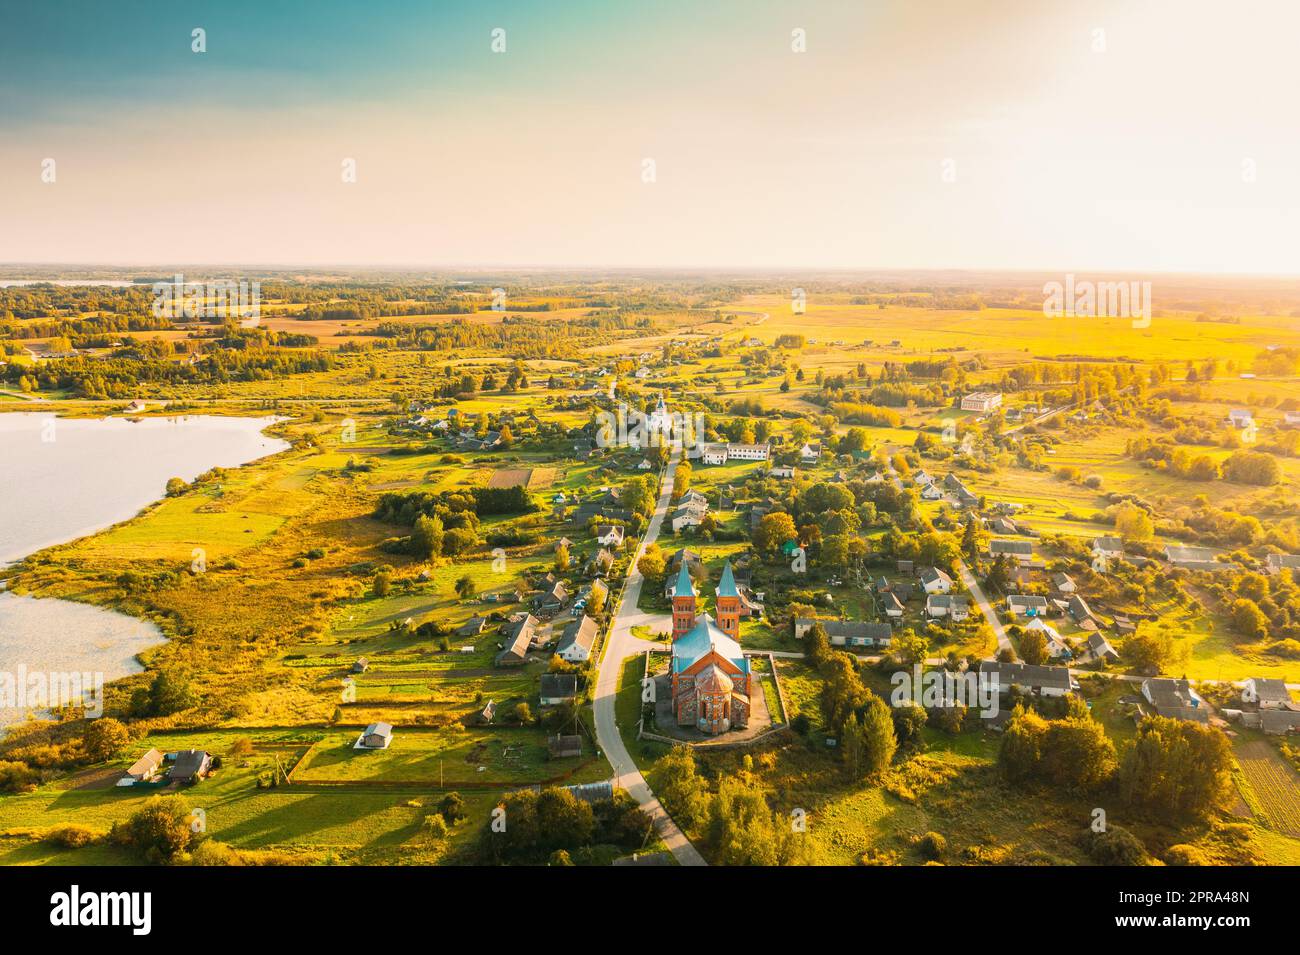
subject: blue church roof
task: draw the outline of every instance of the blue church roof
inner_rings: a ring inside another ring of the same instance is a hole
[[[693,596],[697,593],[694,588],[693,582],[688,570],[687,561],[683,558],[680,568],[677,580],[674,586],[673,596]]]
[[[717,596],[724,597],[740,597],[734,577],[730,561],[725,561],[721,579],[716,592]]]
[[[750,673],[750,662],[744,655],[739,644],[720,629],[709,614],[705,613],[700,615],[695,626],[672,645],[672,672],[677,673],[684,671],[711,651],[716,651],[718,655],[732,662],[744,673]]]

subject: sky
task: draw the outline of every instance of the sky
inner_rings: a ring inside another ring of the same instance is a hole
[[[937,268],[1300,274],[1300,76],[1294,67],[1300,5],[1287,0],[901,0],[659,0],[644,2],[237,0],[0,0],[0,262],[154,265],[168,264],[809,269]],[[205,30],[206,52],[193,52],[193,30]],[[504,30],[505,52],[492,50],[496,30]]]

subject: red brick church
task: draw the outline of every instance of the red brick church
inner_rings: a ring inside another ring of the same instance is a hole
[[[684,560],[672,596],[673,617],[671,678],[672,706],[678,725],[695,727],[709,736],[748,726],[752,685],[750,661],[744,656],[739,643],[740,597],[730,562],[725,563],[715,600],[716,620],[707,613],[698,613],[698,596]]]

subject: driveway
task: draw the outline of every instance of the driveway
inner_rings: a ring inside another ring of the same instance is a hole
[[[660,837],[680,865],[706,865],[705,860],[676,825],[653,793],[625,747],[617,725],[615,703],[623,660],[658,645],[632,636],[632,626],[661,627],[665,617],[641,612],[637,606],[644,579],[636,565],[648,545],[656,541],[670,502],[674,475],[682,451],[674,449],[662,480],[660,497],[645,534],[634,555],[621,600],[616,610],[598,677],[594,705],[597,742],[613,768],[615,785],[626,790],[652,819]]]
[[[997,639],[999,652],[1010,651],[1013,660],[1019,659],[1012,642],[1006,634],[1003,625],[994,609],[988,601],[979,584],[965,563],[959,559],[957,563],[957,567],[961,581],[969,592],[993,630]]]

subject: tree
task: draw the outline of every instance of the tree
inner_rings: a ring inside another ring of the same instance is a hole
[[[446,794],[439,804],[439,813],[450,825],[454,825],[466,817],[465,804],[463,799],[457,791],[451,791]]]
[[[1233,602],[1231,606],[1231,614],[1234,628],[1248,639],[1259,640],[1267,636],[1269,632],[1269,622],[1267,617],[1253,600],[1243,597]]]
[[[85,732],[84,743],[87,754],[95,763],[113,759],[130,741],[130,732],[121,722],[112,718],[104,717],[92,721]]]
[[[192,809],[183,796],[154,796],[125,821],[115,823],[110,832],[110,841],[132,849],[154,864],[168,863],[189,850],[196,841],[192,825]]]
[[[1233,758],[1227,738],[1219,729],[1193,722],[1160,717],[1149,717],[1140,724],[1136,741],[1123,755],[1118,774],[1119,790],[1127,802],[1163,820],[1204,817],[1222,805],[1230,787]]]
[[[1189,649],[1185,643],[1179,640],[1169,627],[1151,622],[1142,622],[1134,633],[1123,642],[1121,654],[1125,662],[1139,672],[1158,673],[1172,668],[1187,656]]]
[[[890,648],[892,657],[901,665],[909,666],[923,662],[929,655],[929,641],[924,635],[916,633],[910,630],[905,630],[892,640]]]
[[[180,675],[174,675],[166,671],[159,671],[154,677],[149,687],[138,689],[132,698],[132,709],[135,714],[141,716],[166,716],[194,706],[197,702],[197,698],[188,681]]]
[[[1139,541],[1148,540],[1154,535],[1154,523],[1146,510],[1130,502],[1124,502],[1115,508],[1114,515],[1114,527],[1118,534],[1124,538]]]
[[[792,518],[789,514],[782,512],[773,512],[762,516],[753,541],[759,550],[774,557],[784,543],[797,537],[796,529]]]
[[[892,708],[891,716],[894,726],[894,735],[900,749],[908,750],[920,745],[923,729],[927,722],[927,715],[924,708],[909,700],[902,705]]]
[[[462,599],[470,599],[474,594],[476,589],[474,581],[470,575],[466,574],[458,578],[454,585],[454,590],[458,597]]]
[[[1242,450],[1234,453],[1225,460],[1222,466],[1223,478],[1229,481],[1264,486],[1276,485],[1281,481],[1281,469],[1276,459],[1268,453]]]
[[[860,715],[859,729],[863,746],[863,769],[866,776],[874,776],[888,768],[898,747],[898,743],[889,706],[878,696],[868,691],[868,697]]]
[[[392,580],[391,573],[387,571],[379,571],[374,575],[372,583],[372,588],[374,596],[382,598],[387,596],[390,593]]]
[[[815,622],[803,636],[805,657],[815,668],[820,668],[827,658],[831,651],[829,640],[826,630],[821,622]]]
[[[1047,728],[1046,722],[1037,713],[1017,706],[1004,730],[999,750],[998,763],[1003,773],[1013,781],[1023,781],[1037,774],[1042,755],[1042,746]]]
[[[442,555],[445,534],[443,521],[437,516],[420,515],[414,523],[412,535],[412,549],[416,556],[426,560],[434,559]]]
[[[562,573],[568,570],[571,562],[569,548],[567,544],[561,543],[555,548],[554,567],[556,571]]]
[[[666,560],[664,554],[657,544],[651,544],[643,553],[637,564],[637,568],[644,578],[653,581],[661,579],[666,571]]]
[[[821,709],[825,725],[838,738],[850,716],[866,703],[869,692],[859,676],[857,662],[850,654],[840,651],[831,653],[822,666],[824,681],[821,693]]]
[[[513,708],[513,716],[516,722],[522,725],[526,725],[532,722],[532,715],[531,710],[527,702],[522,701]]]
[[[1042,665],[1048,660],[1048,651],[1046,638],[1042,631],[1035,629],[1023,631],[1018,641],[1020,654],[1025,663],[1032,665]]]
[[[672,492],[674,498],[680,498],[689,489],[692,475],[692,467],[687,461],[683,460],[678,463],[675,471]]]
[[[688,830],[697,829],[703,825],[708,809],[708,794],[703,780],[698,773],[694,756],[690,749],[684,746],[676,746],[652,766],[649,774],[653,790],[677,822]]]
[[[166,482],[165,491],[167,497],[175,497],[184,493],[187,488],[186,482],[182,479],[178,477],[173,477]]]
[[[1068,790],[1079,792],[1094,790],[1109,780],[1117,767],[1116,750],[1101,724],[1088,717],[1057,720],[1049,722],[1043,741],[1043,771],[1052,782]]]

